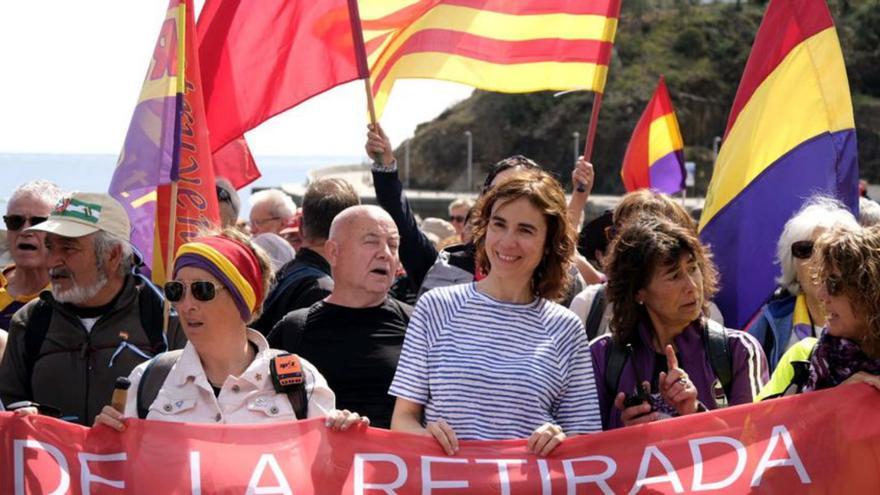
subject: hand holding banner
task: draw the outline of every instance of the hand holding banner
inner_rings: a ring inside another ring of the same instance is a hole
[[[526,440],[494,441],[462,441],[457,455],[447,456],[433,438],[359,427],[347,432],[331,432],[320,419],[268,425],[228,426],[200,425],[130,420],[123,435],[104,427],[89,429],[44,417],[19,418],[0,412],[2,458],[13,460],[0,464],[0,493],[260,493],[419,494],[442,489],[444,493],[512,494],[633,493],[643,490],[655,493],[685,493],[714,490],[736,493],[863,493],[880,488],[880,424],[875,420],[880,394],[869,386],[858,384],[763,403],[740,406],[628,428],[566,439],[547,459],[526,454]]]

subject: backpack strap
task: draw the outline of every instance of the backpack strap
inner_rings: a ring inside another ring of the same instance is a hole
[[[299,349],[310,313],[310,307],[298,309],[290,312],[274,327],[267,337],[271,347],[276,347],[290,353],[296,353]]]
[[[31,379],[35,364],[40,357],[40,352],[51,322],[53,311],[51,305],[42,299],[38,299],[26,323],[24,357],[25,373],[28,378],[27,383],[29,390],[31,387]],[[28,390],[31,397],[32,397],[32,391]]]
[[[730,397],[730,389],[732,381],[732,361],[728,338],[728,334],[725,328],[720,324],[710,319],[706,319],[706,324],[704,324],[704,341],[706,352],[715,375],[719,379],[726,394]]]
[[[138,308],[141,325],[148,339],[153,354],[159,354],[169,349],[167,338],[163,330],[164,297],[160,295],[152,284],[144,278],[143,283],[148,284],[140,288],[138,296]]]
[[[276,391],[280,392],[283,390],[287,396],[294,412],[297,420],[305,419],[308,414],[308,396],[306,388],[310,376],[306,369],[302,366],[301,358],[295,354],[286,352],[282,350],[273,349],[271,350],[273,358],[270,362],[270,368],[274,365],[274,359],[280,356],[290,356],[295,360],[296,364],[295,368],[302,370],[303,380],[295,385],[284,385],[282,389],[275,374],[275,370],[270,369],[270,374],[272,378]]]
[[[300,264],[285,274],[278,284],[272,289],[264,303],[264,308],[268,307],[275,303],[280,296],[288,291],[290,287],[301,281],[304,278],[309,276],[317,279],[329,276],[319,269],[309,265],[304,264]]]
[[[628,356],[624,348],[616,344],[612,337],[609,341],[606,351],[605,382],[606,395],[613,401],[619,386],[619,382]]]
[[[606,284],[602,284],[598,289],[594,297],[585,321],[586,333],[588,341],[592,341],[597,336],[599,327],[600,327],[604,316],[606,305]]]
[[[138,418],[142,419],[146,419],[150,407],[155,400],[170,371],[179,359],[182,354],[183,350],[174,350],[176,351],[165,352],[157,355],[151,359],[145,368],[138,386],[136,401]]]

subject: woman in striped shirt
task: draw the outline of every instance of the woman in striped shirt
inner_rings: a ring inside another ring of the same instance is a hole
[[[517,173],[484,195],[477,204],[474,235],[478,269],[484,276],[478,282],[435,289],[420,297],[410,321],[400,361],[389,393],[397,397],[391,429],[434,436],[449,456],[458,451],[458,439],[497,439],[528,438],[527,450],[538,455],[547,455],[568,435],[600,431],[601,425],[591,359],[583,327],[576,315],[554,302],[564,293],[575,244],[575,233],[566,215],[565,196],[559,183],[544,171],[532,170]]]

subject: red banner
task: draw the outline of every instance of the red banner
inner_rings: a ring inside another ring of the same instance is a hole
[[[445,456],[433,439],[373,429],[333,432],[316,420],[271,425],[226,427],[131,420],[127,432],[120,434],[103,427],[89,429],[43,417],[15,418],[7,413],[0,414],[0,493],[97,493],[400,494],[480,494],[687,493],[703,491],[734,493],[877,493],[880,488],[880,424],[877,420],[880,393],[864,385],[852,385],[834,390],[670,420],[654,424],[568,439],[546,459],[525,454],[525,441],[463,442],[457,456]]]

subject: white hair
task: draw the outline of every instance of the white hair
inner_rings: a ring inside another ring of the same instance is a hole
[[[274,233],[262,233],[252,238],[253,243],[263,249],[267,255],[270,261],[272,272],[276,272],[295,257],[295,250],[285,239]]]
[[[870,199],[864,197],[860,197],[859,206],[859,222],[862,227],[869,227],[875,225],[880,224],[880,204]]]
[[[292,218],[296,213],[296,205],[289,195],[278,189],[265,189],[255,193],[251,196],[250,201],[252,209],[258,204],[267,202],[270,206],[270,214],[285,220]]]
[[[467,208],[469,211],[474,205],[474,201],[470,199],[466,198],[457,198],[448,205],[448,211],[451,216],[453,210],[462,207]]]
[[[61,188],[51,181],[40,179],[22,184],[15,189],[9,199],[7,205],[25,197],[33,197],[47,204],[50,208],[54,207],[64,194]]]
[[[114,246],[120,246],[121,252],[120,264],[118,270],[118,275],[124,277],[131,269],[133,262],[133,249],[131,243],[127,240],[105,231],[97,231],[94,236],[94,251],[99,267],[99,271],[106,269],[106,261],[109,257],[110,251]]]
[[[791,245],[796,242],[811,239],[815,228],[829,229],[836,227],[855,230],[859,229],[859,225],[852,213],[840,202],[835,199],[821,195],[817,195],[808,199],[802,208],[787,221],[777,244],[777,257],[776,262],[781,266],[781,274],[777,279],[778,284],[794,295],[801,293],[801,287],[797,280],[797,270],[791,252]]]

